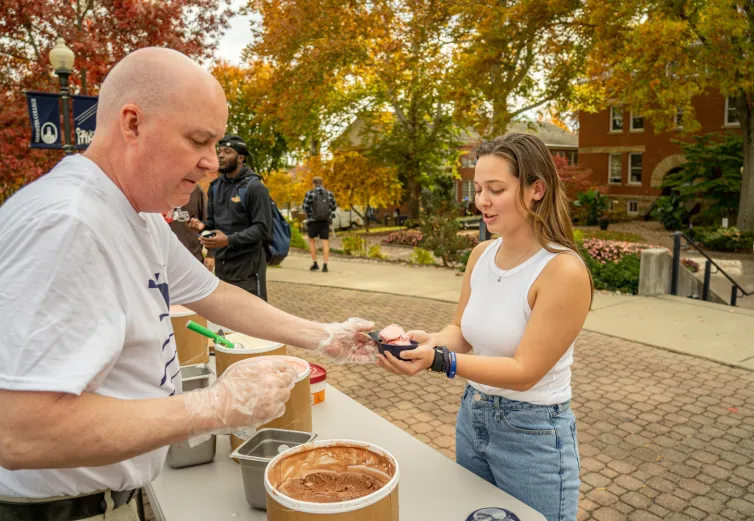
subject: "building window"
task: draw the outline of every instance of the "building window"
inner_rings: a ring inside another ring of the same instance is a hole
[[[611,107],[610,118],[610,132],[621,132],[623,129],[623,107]]]
[[[737,111],[735,100],[730,97],[726,97],[725,116],[725,125],[740,125],[740,123]]]
[[[642,180],[642,154],[638,153],[629,154],[629,184],[641,184]]]
[[[462,167],[466,168],[470,168],[475,166],[476,162],[475,158],[469,155],[466,155],[461,158]]]
[[[609,173],[608,182],[611,184],[621,184],[622,180],[622,154],[609,154]]]
[[[627,203],[627,213],[630,214],[634,214],[632,215],[638,214],[638,201],[634,200],[629,200]]]
[[[676,127],[676,128],[680,128],[679,129],[683,127],[683,123],[684,109],[680,107],[677,111],[675,119]]]
[[[578,162],[578,153],[577,149],[572,151],[568,151],[567,153],[567,157],[570,165],[576,165]]]
[[[469,180],[464,180],[466,181],[462,181],[462,191],[463,201],[473,201],[475,194],[475,190],[473,181]]]
[[[631,115],[630,130],[636,132],[643,132],[644,128],[644,119],[642,115],[637,115],[632,112]]]

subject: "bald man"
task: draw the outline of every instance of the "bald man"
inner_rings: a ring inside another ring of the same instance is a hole
[[[186,56],[167,49],[148,48],[131,53],[112,69],[100,89],[96,135],[85,154],[66,157],[45,176],[18,192],[0,208],[0,410],[0,520],[29,521],[96,519],[135,520],[133,494],[157,476],[170,443],[260,425],[282,414],[294,379],[285,364],[253,359],[234,364],[212,387],[183,394],[169,310],[170,304],[182,304],[210,320],[252,336],[310,349],[337,362],[367,363],[374,360],[374,346],[363,339],[373,324],[355,319],[336,324],[320,324],[286,314],[245,291],[219,281],[175,238],[160,213],[186,204],[199,179],[218,168],[215,146],[224,133],[228,112],[223,89],[213,77]]]

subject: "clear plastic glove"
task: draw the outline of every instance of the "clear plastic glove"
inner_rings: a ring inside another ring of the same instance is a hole
[[[281,416],[285,410],[285,405],[298,376],[297,370],[282,360],[273,358],[260,360],[252,358],[239,361],[228,367],[217,381],[210,387],[185,393],[185,408],[191,426],[189,444],[193,446],[206,440],[213,434],[224,434],[240,428],[255,428]]]
[[[327,323],[322,326],[329,336],[320,342],[315,352],[337,364],[368,364],[375,363],[377,354],[377,344],[366,334],[374,328],[374,323],[358,318],[351,318],[341,323]]]

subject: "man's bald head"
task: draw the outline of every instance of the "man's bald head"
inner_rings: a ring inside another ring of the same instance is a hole
[[[106,77],[101,87],[98,100],[97,123],[98,128],[104,127],[116,119],[122,107],[127,104],[137,105],[144,112],[153,113],[174,108],[176,101],[184,101],[188,91],[192,90],[197,94],[202,90],[222,92],[222,88],[214,77],[192,60],[180,52],[171,49],[150,47],[132,52],[114,66]]]
[[[224,134],[228,112],[226,99],[222,87],[212,75],[186,56],[176,51],[162,48],[146,48],[131,53],[113,67],[100,88],[95,136],[85,155],[99,165],[119,186],[136,210],[150,212],[164,211],[186,204],[196,184],[206,173],[217,170],[216,144]]]

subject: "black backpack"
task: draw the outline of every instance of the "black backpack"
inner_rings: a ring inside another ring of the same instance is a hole
[[[317,221],[330,221],[330,214],[329,193],[324,189],[314,189],[312,208],[312,220]]]
[[[290,225],[280,211],[270,196],[272,215],[272,225],[271,236],[265,243],[266,256],[268,265],[279,265],[287,256],[289,252],[291,237],[291,232]],[[246,207],[245,201],[248,188],[252,182],[259,179],[253,176],[247,185],[240,188],[238,194],[242,205],[245,211],[249,211]],[[212,184],[213,198],[217,199],[217,184]]]

